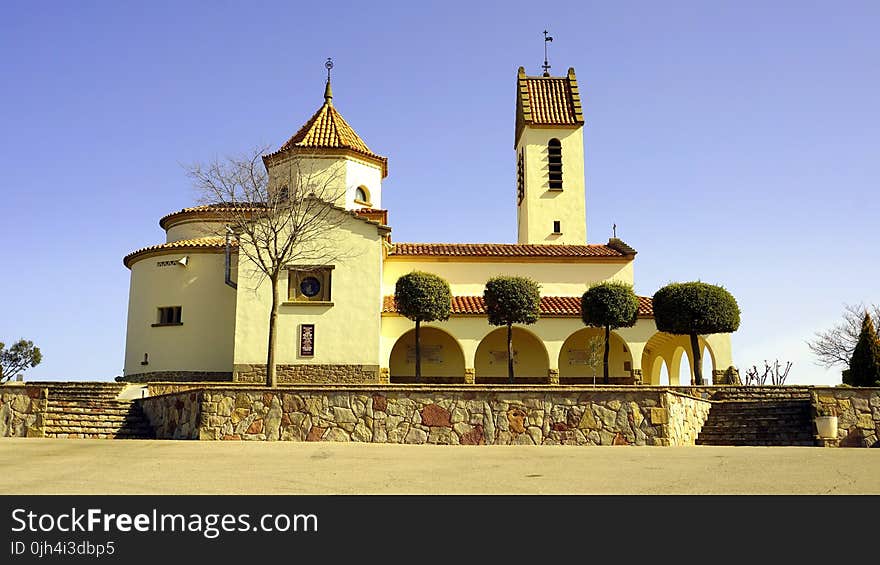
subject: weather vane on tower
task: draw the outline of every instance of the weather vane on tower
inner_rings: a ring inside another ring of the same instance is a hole
[[[330,83],[330,79],[331,71],[334,65],[332,61],[332,58],[328,57],[324,65],[327,70],[327,81],[325,86],[325,90],[324,97],[326,103],[332,105],[332,91]]]
[[[542,66],[543,71],[543,76],[548,77],[550,76],[549,70],[551,67],[548,61],[548,51],[547,44],[553,41],[553,37],[549,36],[547,30],[543,30],[544,40],[544,62]]]

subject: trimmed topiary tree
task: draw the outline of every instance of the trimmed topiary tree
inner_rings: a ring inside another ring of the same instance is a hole
[[[451,294],[448,282],[439,276],[424,272],[414,271],[399,278],[396,283],[395,290],[396,309],[402,315],[415,322],[415,343],[416,347],[415,376],[418,382],[421,378],[421,372],[420,323],[448,319],[451,312]]]
[[[692,350],[693,369],[697,386],[703,384],[701,372],[701,354],[697,336],[718,333],[729,333],[737,330],[740,324],[740,310],[734,297],[724,287],[698,282],[672,283],[658,290],[653,297],[653,306],[655,322],[658,330],[673,334],[689,336]]]
[[[512,327],[513,323],[524,324],[533,324],[538,320],[540,313],[540,287],[537,282],[524,277],[506,276],[499,276],[491,279],[486,283],[483,296],[488,320],[491,325],[500,326],[507,325],[507,343],[508,375],[510,384],[514,382]]]
[[[853,386],[880,386],[880,344],[870,315],[866,312],[863,320],[860,334],[851,358],[849,370],[844,372],[844,383]]]
[[[603,377],[605,385],[609,383],[609,366],[610,334],[611,330],[623,327],[631,327],[637,322],[638,308],[638,298],[635,294],[631,285],[616,281],[594,284],[583,295],[581,301],[581,311],[583,322],[588,326],[605,328],[603,363]]]

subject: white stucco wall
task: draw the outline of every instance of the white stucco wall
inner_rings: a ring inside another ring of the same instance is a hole
[[[583,128],[545,128],[525,126],[516,148],[517,154],[524,149],[524,179],[525,197],[518,208],[518,243],[583,245],[587,242],[585,198]],[[563,191],[549,191],[548,142],[554,138],[560,140],[562,148]],[[561,235],[553,235],[553,220],[561,221]]]
[[[131,272],[125,358],[125,375],[162,371],[205,371],[230,372],[232,368],[232,353],[235,318],[235,290],[224,283],[224,254],[211,252],[177,251],[148,256],[136,261],[131,268]],[[182,306],[181,326],[151,327],[158,321],[158,307]],[[185,254],[188,258],[187,265],[159,267],[156,262],[180,259]],[[141,365],[146,352],[149,357],[149,365]]]
[[[335,230],[332,244],[345,256],[332,262],[331,304],[307,304],[292,302],[282,304],[279,312],[276,352],[278,364],[379,364],[382,263],[382,242],[376,226],[348,216],[342,227]],[[265,364],[271,296],[270,282],[252,271],[247,260],[240,255],[238,299],[236,311],[234,365]],[[299,357],[300,324],[315,324],[315,355],[311,357]],[[286,271],[280,283],[281,300],[287,299],[288,282]]]
[[[361,186],[367,189],[370,207],[381,210],[382,204],[382,171],[378,166],[353,159],[346,159],[346,186],[345,209],[365,208],[364,204],[355,202],[356,189]]]
[[[428,260],[423,257],[390,256],[386,261],[383,277],[383,294],[393,296],[397,279],[414,270],[429,272],[439,275],[448,281],[453,295],[470,296],[482,296],[486,281],[493,276],[512,275],[531,277],[541,285],[541,295],[546,296],[580,296],[589,288],[590,284],[602,281],[615,280],[633,284],[633,262],[600,260],[588,262],[551,262],[468,260]]]

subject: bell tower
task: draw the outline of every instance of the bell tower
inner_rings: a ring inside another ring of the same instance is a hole
[[[552,77],[546,69],[542,77],[527,76],[523,67],[518,68],[515,143],[517,170],[517,192],[518,244],[552,244],[585,245],[586,231],[583,126],[584,122],[581,101],[574,69],[569,67],[566,77]]]

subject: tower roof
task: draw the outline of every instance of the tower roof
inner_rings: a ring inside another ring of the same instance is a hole
[[[364,159],[373,162],[381,167],[383,176],[387,176],[387,158],[372,152],[361,138],[335,108],[332,102],[332,92],[329,79],[325,86],[324,103],[310,119],[286,142],[275,152],[266,157],[272,157],[286,151],[299,148],[317,150],[350,151]]]
[[[539,76],[527,76],[522,66],[518,69],[517,86],[517,107],[515,144],[519,139],[523,129],[526,125],[557,127],[580,127],[584,122],[581,101],[574,69],[569,67],[566,77]]]

